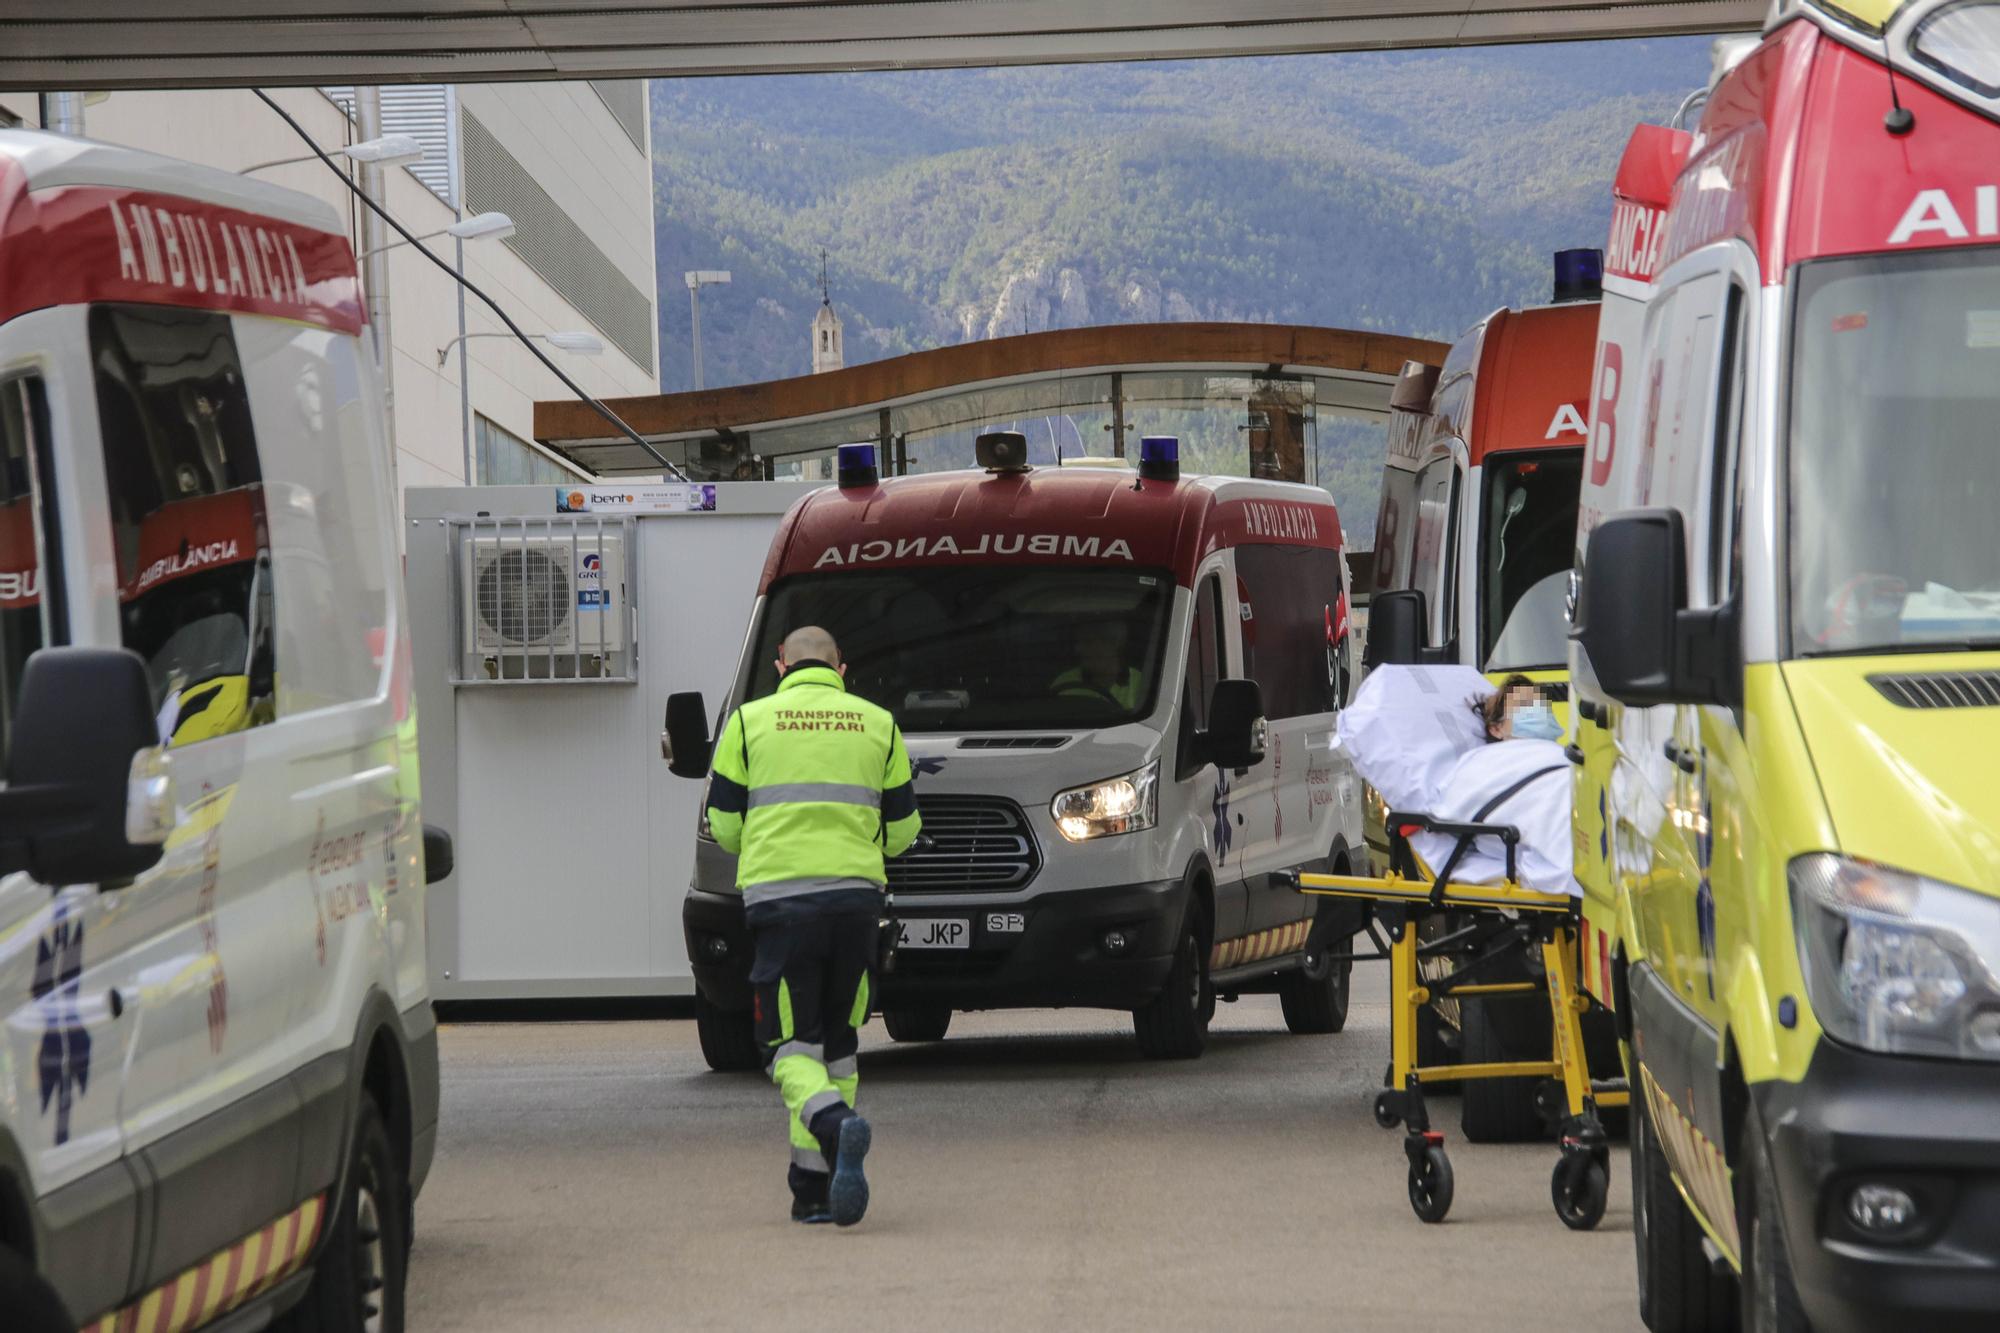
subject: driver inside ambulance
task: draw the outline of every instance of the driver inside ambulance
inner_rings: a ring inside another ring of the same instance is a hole
[[[1127,712],[1136,710],[1145,698],[1145,680],[1142,672],[1128,664],[1126,648],[1127,630],[1123,621],[1103,619],[1086,622],[1074,632],[1074,656],[1078,665],[1059,674],[1051,683],[1051,692],[1061,698],[1094,698],[1111,702]]]

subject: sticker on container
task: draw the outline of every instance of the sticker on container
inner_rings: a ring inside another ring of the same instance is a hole
[[[1983,349],[2000,347],[2000,310],[1969,310],[1967,314],[1967,346],[1971,349]]]
[[[556,513],[661,513],[712,512],[716,510],[716,486],[711,483],[622,487],[556,487]]]

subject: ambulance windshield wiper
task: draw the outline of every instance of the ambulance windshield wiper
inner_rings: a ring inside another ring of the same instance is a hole
[[[1838,648],[1816,648],[1805,651],[1800,655],[1808,658],[1964,652],[2000,651],[2000,634],[1965,638],[1862,645]]]

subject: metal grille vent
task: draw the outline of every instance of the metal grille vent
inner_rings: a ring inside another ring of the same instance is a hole
[[[1049,750],[1059,748],[1066,744],[1070,737],[1059,736],[1017,736],[965,737],[958,742],[957,749],[1016,749]]]
[[[543,643],[565,624],[571,613],[573,579],[559,547],[504,549],[492,554],[479,568],[474,601],[482,624],[507,644]]]
[[[426,156],[406,169],[447,204],[455,206],[452,190],[450,103],[447,86],[442,84],[382,86],[381,97],[384,132],[413,135],[424,147]],[[320,91],[342,108],[351,122],[356,118],[354,87],[350,86],[327,86]]]
[[[998,892],[1019,889],[1032,881],[1042,865],[1038,849],[1023,812],[1015,803],[995,798],[954,796],[918,796],[923,836],[917,846],[887,863],[887,880],[891,891],[915,893],[948,892]]]
[[[1926,709],[2000,706],[2000,671],[1881,675],[1869,676],[1869,682],[1890,701],[1904,707]]]
[[[591,87],[638,150],[645,151],[645,124],[648,108],[648,83],[644,80],[591,80]]]
[[[634,362],[649,370],[653,369],[654,308],[651,300],[585,234],[575,221],[475,116],[461,110],[465,210],[471,213],[501,211],[514,221],[517,231],[503,242]]]

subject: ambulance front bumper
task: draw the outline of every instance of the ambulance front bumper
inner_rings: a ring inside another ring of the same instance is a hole
[[[942,1005],[957,1010],[1044,1007],[1139,1008],[1157,995],[1170,969],[1188,887],[1182,880],[1099,887],[1036,895],[1025,900],[987,902],[965,894],[897,895],[895,915],[908,923],[965,921],[965,948],[898,948],[893,969],[876,977],[877,1008],[905,1005]],[[718,1007],[736,1011],[750,1006],[748,975],[752,949],[739,895],[699,890],[689,892],[683,914],[691,965],[700,992]]]
[[[1753,1089],[1767,1132],[1795,1279],[1813,1327],[1828,1333],[1859,1333],[1893,1327],[1991,1330],[2000,1307],[2000,1071],[2000,1065],[1872,1055],[1822,1039],[1804,1079],[1797,1084],[1765,1083]],[[1870,1230],[1858,1224],[1850,1208],[1858,1190],[1898,1190],[1915,1204],[1910,1221],[1900,1228]]]

